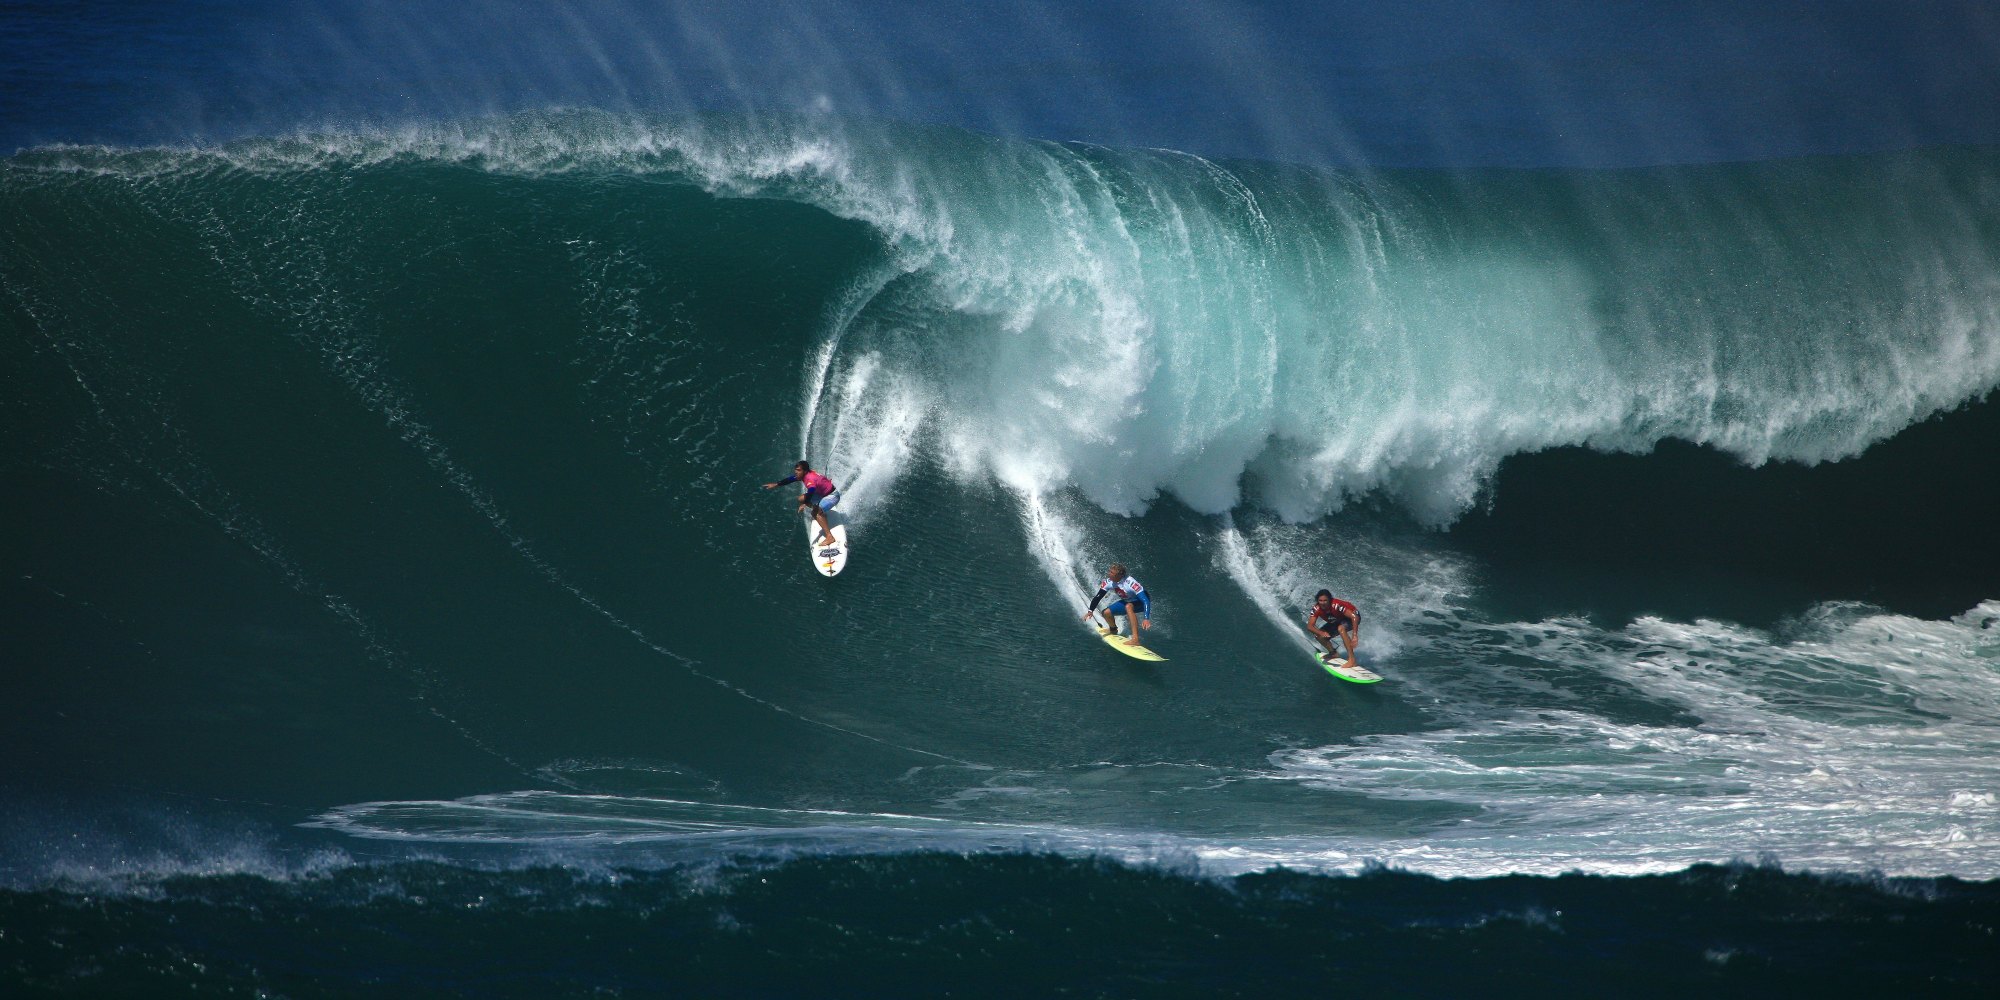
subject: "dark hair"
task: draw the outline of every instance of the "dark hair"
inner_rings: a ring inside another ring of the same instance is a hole
[[[1329,590],[1321,589],[1315,595],[1315,601],[1322,597],[1331,599],[1333,596]]]
[[[809,472],[811,468],[807,460],[802,459],[795,463],[794,469],[802,468],[807,469]]]

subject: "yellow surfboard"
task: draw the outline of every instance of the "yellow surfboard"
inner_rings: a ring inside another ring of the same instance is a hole
[[[1134,646],[1125,644],[1125,637],[1116,632],[1106,632],[1100,628],[1100,633],[1105,642],[1113,648],[1126,655],[1143,661],[1154,662],[1165,662],[1166,658],[1161,656],[1142,645]]]

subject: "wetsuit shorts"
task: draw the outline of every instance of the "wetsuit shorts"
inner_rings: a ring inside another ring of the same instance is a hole
[[[1138,598],[1128,601],[1123,599],[1115,601],[1105,608],[1105,612],[1115,617],[1125,614],[1129,606],[1143,617],[1150,618],[1150,602],[1143,593]]]

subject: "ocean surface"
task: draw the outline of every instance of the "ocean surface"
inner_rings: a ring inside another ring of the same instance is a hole
[[[1862,4],[1612,11],[1550,29],[1560,10],[1419,6],[1410,23],[1358,7],[1015,8],[950,16],[893,4],[723,10],[202,3],[179,9],[29,4],[0,18],[0,576],[0,994],[17,995],[1135,996],[1765,994],[1988,996],[2000,985],[2000,570],[2000,31],[1991,15],[1944,5],[1897,19]],[[854,554],[839,578],[814,574],[789,494],[760,490],[803,456],[841,485]],[[1118,657],[1076,618],[1114,559],[1152,592],[1159,664]],[[1365,687],[1321,673],[1296,622],[1320,586],[1360,605]]]

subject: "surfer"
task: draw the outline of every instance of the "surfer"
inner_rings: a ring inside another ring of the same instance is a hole
[[[798,499],[799,507],[811,515],[820,531],[821,539],[818,544],[830,546],[836,544],[830,532],[827,515],[837,504],[840,498],[838,489],[832,481],[820,473],[813,471],[804,459],[795,464],[793,475],[776,482],[764,484],[763,488],[767,490],[796,482],[804,485],[804,491]]]
[[[1317,592],[1314,605],[1307,613],[1305,623],[1308,630],[1325,650],[1320,657],[1323,663],[1332,664],[1337,658],[1331,641],[1337,634],[1346,647],[1348,664],[1355,666],[1355,648],[1358,638],[1359,611],[1352,603],[1334,598],[1330,591],[1323,589]],[[1318,627],[1321,620],[1327,624],[1325,629]]]
[[[1105,627],[1099,630],[1106,636],[1117,634],[1116,615],[1124,613],[1130,625],[1130,637],[1125,640],[1125,645],[1138,647],[1140,628],[1150,628],[1150,599],[1142,585],[1129,575],[1121,563],[1113,563],[1108,567],[1106,577],[1101,580],[1097,591],[1083,615],[1083,620],[1089,621],[1093,613],[1101,614]],[[1109,593],[1114,601],[1100,612],[1097,606]]]

